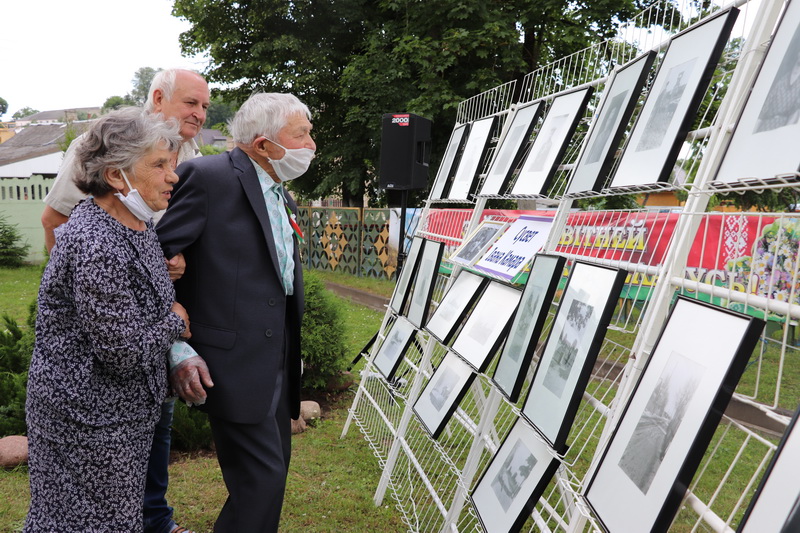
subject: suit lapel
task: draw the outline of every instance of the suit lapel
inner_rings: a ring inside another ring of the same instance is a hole
[[[281,279],[281,273],[277,254],[277,250],[270,222],[262,189],[252,162],[246,154],[237,147],[231,153],[231,157],[235,167],[238,172],[238,178],[253,211],[258,220],[262,230],[272,262],[279,279]]]

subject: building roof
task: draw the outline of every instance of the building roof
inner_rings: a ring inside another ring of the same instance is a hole
[[[61,151],[59,143],[63,141],[67,124],[32,124],[22,129],[8,140],[0,145],[0,165],[5,165]],[[92,121],[72,122],[78,135],[87,130]]]
[[[228,138],[218,130],[214,129],[203,128],[200,132],[195,138],[195,140],[199,146],[208,145],[212,145],[218,142],[225,142],[226,144]]]
[[[29,122],[40,121],[38,122],[51,121],[55,121],[59,122],[64,121],[65,117],[74,120],[77,118],[78,113],[82,112],[94,118],[99,117],[101,109],[97,107],[85,107],[83,108],[76,108],[42,111],[19,119],[19,120]]]

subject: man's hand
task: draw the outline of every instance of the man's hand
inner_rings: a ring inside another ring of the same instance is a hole
[[[185,272],[186,264],[185,259],[182,253],[179,253],[170,259],[165,259],[167,264],[168,271],[170,279],[173,281],[180,279]]]
[[[210,388],[214,386],[207,366],[204,360],[199,356],[194,356],[183,361],[173,368],[170,373],[169,380],[173,390],[184,400],[188,403],[196,405],[201,405],[205,402],[207,395],[203,386]]]

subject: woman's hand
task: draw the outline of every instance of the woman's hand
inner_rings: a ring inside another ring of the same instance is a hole
[[[181,304],[177,302],[173,302],[171,310],[180,316],[183,320],[185,325],[185,329],[181,336],[182,338],[187,339],[191,338],[190,325],[188,314],[186,310]]]

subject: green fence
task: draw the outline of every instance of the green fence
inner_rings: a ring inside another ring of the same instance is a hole
[[[312,269],[337,271],[361,277],[371,277],[383,279],[393,279],[396,268],[396,252],[389,247],[389,231],[390,209],[335,208],[311,207],[299,206],[298,222],[305,236],[305,244],[302,251],[304,261],[307,267]]]

